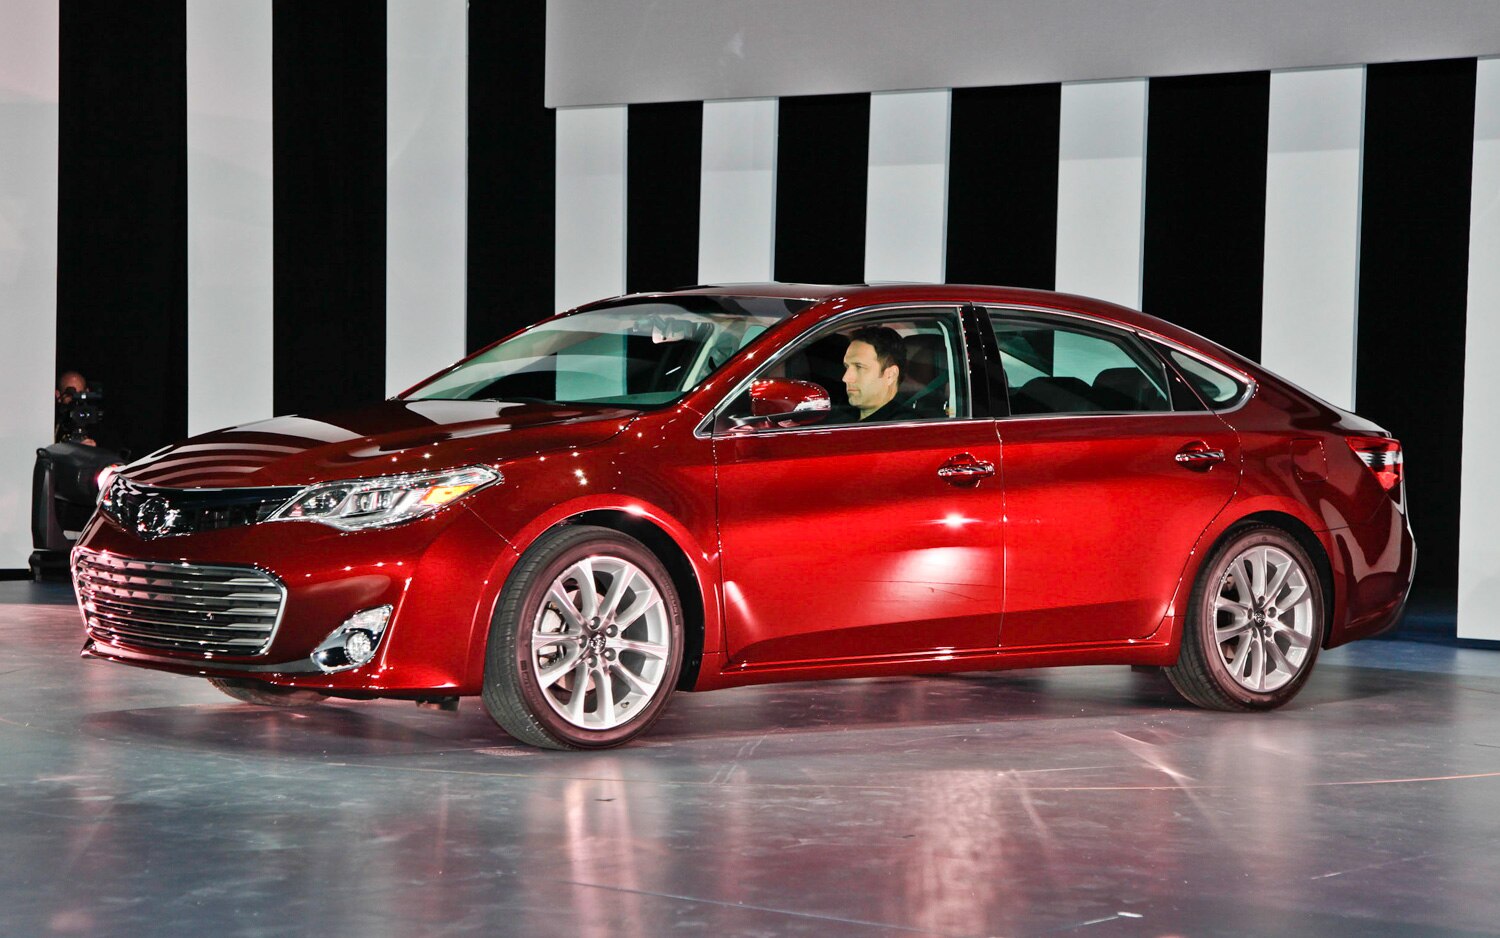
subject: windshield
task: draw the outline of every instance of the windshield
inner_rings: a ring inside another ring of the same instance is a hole
[[[405,395],[405,400],[495,400],[601,404],[648,408],[674,402],[722,366],[731,356],[776,323],[810,305],[808,300],[756,297],[690,296],[626,302],[605,308],[595,308],[538,325],[458,365]]]

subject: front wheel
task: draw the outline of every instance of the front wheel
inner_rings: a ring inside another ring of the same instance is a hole
[[[1181,696],[1200,706],[1220,710],[1267,710],[1281,706],[1293,698],[1307,681],[1323,641],[1326,601],[1316,567],[1305,549],[1282,529],[1268,525],[1249,525],[1235,531],[1208,557],[1195,582],[1184,623],[1178,663],[1164,672]]]
[[[660,715],[679,677],[683,645],[683,615],[674,584],[662,563],[640,541],[610,529],[581,525],[562,527],[546,534],[524,554],[502,592],[489,632],[482,698],[491,717],[513,737],[539,747],[557,749],[599,749],[623,744],[648,728]]]

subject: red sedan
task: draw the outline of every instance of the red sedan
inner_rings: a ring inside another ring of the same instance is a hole
[[[1383,631],[1402,611],[1416,555],[1405,512],[1400,444],[1378,426],[1319,400],[1214,343],[1141,313],[1077,296],[996,287],[760,285],[700,288],[607,300],[547,319],[475,354],[390,401],[342,414],[282,417],[195,437],[126,466],[108,484],[72,558],[90,657],[205,677],[233,698],[292,707],[335,697],[412,699],[446,705],[476,694],[507,733],[541,747],[589,749],[617,745],[648,728],[673,693],[774,681],[1080,664],[1159,665],[1186,699],[1217,710],[1266,710],[1288,702],[1308,680],[1319,650]]]

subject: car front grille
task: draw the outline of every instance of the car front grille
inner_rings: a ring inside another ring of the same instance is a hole
[[[143,487],[123,479],[115,479],[101,507],[126,529],[146,539],[249,525],[264,521],[277,509],[300,491],[299,487],[270,487],[231,489],[178,489]]]
[[[153,651],[165,650],[212,655],[255,656],[266,652],[278,623],[285,598],[285,588],[277,579],[253,566],[223,566],[138,560],[92,551],[78,551],[74,561],[74,578],[89,635],[98,642]]]

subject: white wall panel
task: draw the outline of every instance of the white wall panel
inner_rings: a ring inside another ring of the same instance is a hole
[[[0,465],[0,569],[24,569],[31,551],[30,522],[31,481],[36,449],[51,443],[55,369],[59,87],[58,82],[59,0],[6,0],[0,4],[0,337]]]
[[[466,348],[467,0],[387,0],[387,137],[386,390],[393,395],[462,356]]]
[[[865,276],[866,281],[889,280],[943,282],[945,264],[946,211],[951,90],[878,93],[871,96],[866,229]]]
[[[1354,396],[1364,84],[1364,67],[1275,72],[1270,80],[1262,339],[1262,363],[1341,408],[1354,406]]]
[[[625,281],[625,217],[628,108],[621,107],[559,108],[556,117],[556,260],[555,305],[562,310],[590,301],[623,293]]]
[[[1495,494],[1500,488],[1500,423],[1494,415],[1500,397],[1500,277],[1500,59],[1484,59],[1478,63],[1472,197],[1461,488],[1457,634],[1460,638],[1500,640],[1500,618],[1495,611],[1495,596],[1500,594],[1500,503]]]
[[[547,0],[546,106],[553,107],[1001,85],[1267,70],[1492,55],[1500,48],[1500,4],[1490,0],[1085,0],[754,0]]]
[[[778,108],[775,98],[704,102],[703,122],[698,281],[705,284],[773,280],[775,184]]]
[[[1140,304],[1147,99],[1148,86],[1145,79],[1063,84],[1061,98],[1056,287],[1059,291],[1083,294],[1138,308]]]
[[[188,429],[191,434],[272,416],[273,331],[272,40],[270,5],[256,0],[189,0],[187,7],[188,272]]]

